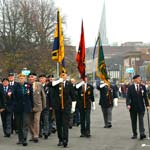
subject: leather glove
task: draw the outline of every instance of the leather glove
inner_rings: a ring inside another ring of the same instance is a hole
[[[77,101],[74,101],[72,102],[71,113],[74,113],[75,112],[76,102]]]
[[[96,108],[95,102],[92,102],[92,110],[93,112]]]

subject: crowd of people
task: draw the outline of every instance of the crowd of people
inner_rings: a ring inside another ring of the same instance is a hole
[[[28,145],[28,135],[29,131],[31,137],[29,140],[35,143],[39,143],[39,138],[49,139],[48,138],[52,133],[57,132],[58,142],[58,146],[68,147],[69,137],[69,128],[72,128],[73,125],[79,126],[80,124],[81,129],[81,133],[80,137],[85,137],[89,138],[91,136],[90,131],[90,119],[91,103],[92,105],[92,109],[95,109],[95,102],[93,91],[93,86],[87,83],[87,76],[85,77],[85,81],[82,81],[77,85],[75,79],[68,80],[67,74],[65,71],[61,71],[59,79],[54,79],[53,75],[46,76],[44,73],[38,76],[34,73],[31,73],[27,76],[23,74],[18,74],[17,81],[14,81],[14,74],[10,73],[7,77],[3,78],[0,85],[0,110],[4,137],[10,138],[14,131],[18,136],[18,142],[15,144],[26,146]]]
[[[59,79],[54,79],[54,75],[48,75],[42,74],[38,76],[34,73],[31,73],[27,76],[23,74],[19,74],[17,77],[17,81],[14,80],[14,73],[9,73],[8,77],[3,78],[0,84],[0,110],[3,130],[4,136],[8,138],[15,132],[18,136],[18,140],[17,144],[19,145],[28,146],[28,132],[30,133],[30,137],[29,141],[36,143],[38,143],[40,138],[48,139],[51,134],[57,132],[58,142],[57,146],[67,147],[69,140],[69,128],[72,128],[73,125],[80,126],[80,137],[91,138],[91,110],[95,110],[95,98],[94,89],[93,85],[89,84],[87,76],[85,74],[85,79],[78,82],[73,78],[68,80],[67,71],[61,71]],[[137,115],[139,119],[139,125],[140,139],[146,138],[143,117],[144,119],[145,105],[147,110],[149,110],[148,90],[148,86],[146,86],[141,82],[141,78],[138,74],[133,77],[133,83],[126,87],[126,92],[121,95],[126,99],[126,103],[130,113],[132,129],[133,133],[132,139],[136,139],[138,134],[137,131]],[[110,82],[107,83],[103,81],[96,85],[96,88],[99,92],[99,103],[103,115],[104,123],[104,128],[112,128],[112,111],[114,106],[117,106],[118,97],[120,96],[118,87]]]

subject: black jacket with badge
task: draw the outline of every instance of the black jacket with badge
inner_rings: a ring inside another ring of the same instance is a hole
[[[70,81],[66,80],[65,83],[65,87],[63,89],[63,98],[64,106],[64,110],[68,110],[69,111],[71,110],[72,102],[73,100],[74,102],[76,98],[75,97],[74,89],[72,83]],[[54,86],[53,86],[51,95],[52,103],[52,107],[57,110],[60,110],[61,108],[61,97],[62,99],[61,90],[61,84],[63,83],[60,83],[58,84]]]
[[[109,87],[106,85],[101,88],[100,86],[97,86],[97,88],[100,92],[99,106],[100,105],[102,106],[100,107],[106,108],[114,106],[113,105],[113,100],[114,98],[118,98],[117,93],[117,92],[114,87],[113,85],[109,85],[111,86]]]
[[[85,105],[86,103],[85,108],[87,109],[91,109],[91,102],[94,102],[95,101],[94,96],[93,90],[94,90],[93,86],[88,83],[87,82],[87,87],[85,93]],[[84,109],[84,95],[83,86],[80,86],[78,90],[78,98],[77,105],[79,109]]]
[[[133,84],[129,86],[128,89],[126,101],[126,104],[131,106],[131,109],[129,110],[139,112],[144,112],[145,110],[145,105],[148,106],[149,106],[149,102],[148,101],[146,89],[144,85],[140,84],[139,87],[139,92],[136,91],[135,86],[134,84]]]
[[[2,96],[1,97],[1,104],[2,108],[3,108],[8,112],[13,112],[14,110],[14,103],[15,105],[14,97],[14,93],[10,86],[6,87],[8,88],[6,92],[5,93],[4,88],[3,85],[0,89],[0,92]]]
[[[26,112],[32,112],[33,106],[33,89],[32,85],[28,83],[23,83],[25,84],[21,85],[18,83],[15,88],[14,90],[15,100],[15,112],[19,113]]]

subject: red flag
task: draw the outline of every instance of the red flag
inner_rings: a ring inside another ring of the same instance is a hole
[[[83,21],[82,22],[81,29],[81,33],[79,46],[78,51],[76,56],[76,60],[78,64],[78,69],[82,79],[84,80],[85,78],[85,49],[86,51],[85,46],[84,34]]]

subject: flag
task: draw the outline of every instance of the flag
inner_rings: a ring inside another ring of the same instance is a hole
[[[62,18],[61,18],[59,10],[58,9],[57,16],[57,22],[55,31],[54,36],[54,42],[52,52],[52,60],[53,60],[59,63],[63,63],[62,62],[64,58],[64,40],[62,26]]]
[[[76,56],[76,60],[78,64],[78,69],[82,79],[85,80],[85,49],[86,51],[85,46],[84,34],[83,21],[82,22],[81,29],[81,33],[79,46],[78,51]]]
[[[95,57],[95,55],[97,44],[99,40],[99,36],[98,36],[94,47],[93,54],[93,61]]]
[[[100,33],[99,35],[98,40],[99,45],[98,46],[98,58],[97,62],[96,75],[98,77],[106,83],[109,83],[108,78],[108,76],[105,62],[103,48],[100,37]]]

